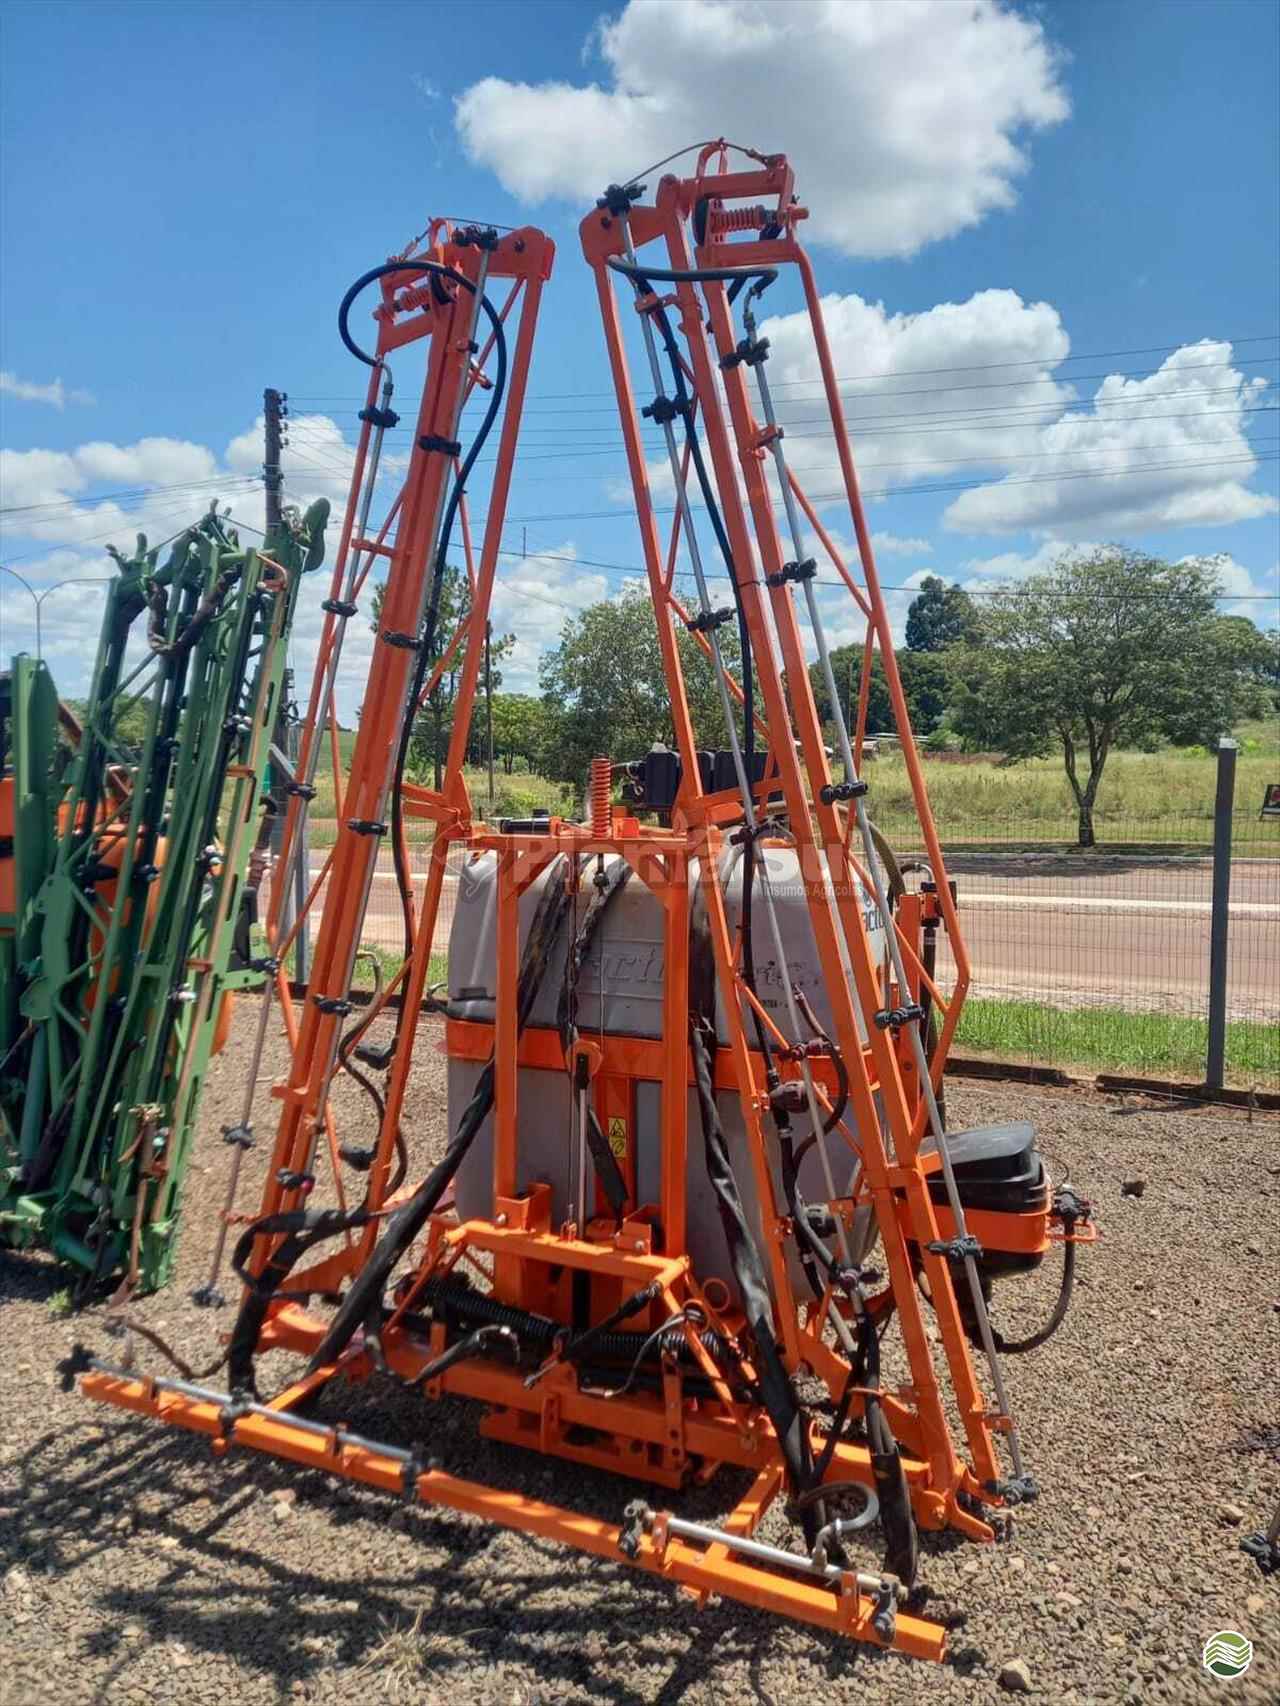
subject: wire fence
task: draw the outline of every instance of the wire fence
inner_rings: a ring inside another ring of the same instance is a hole
[[[1129,1074],[1185,1083],[1204,1083],[1210,996],[1214,829],[1211,801],[1206,815],[1106,823],[1103,844],[1086,851],[1047,837],[1043,822],[1014,818],[941,824],[950,877],[955,881],[973,978],[953,1052],[1090,1073]],[[1280,1092],[1280,823],[1238,810],[1232,816],[1229,909],[1226,915],[1226,1082],[1230,1087]],[[389,854],[385,852],[373,883],[364,943],[396,959],[404,946],[400,903]],[[456,902],[460,859],[447,873],[433,950],[444,961]],[[915,821],[887,824],[889,841],[902,861],[921,857],[922,842]],[[431,848],[417,840],[408,850],[419,893]],[[310,854],[313,877],[320,873],[326,848],[318,844]],[[939,968],[948,979],[955,968],[943,946]]]

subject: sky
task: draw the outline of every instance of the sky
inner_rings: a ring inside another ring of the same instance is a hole
[[[538,659],[574,612],[627,586],[641,562],[599,316],[577,226],[604,186],[679,148],[718,135],[792,159],[868,507],[895,623],[927,573],[983,590],[1040,570],[1063,552],[1117,541],[1165,558],[1215,557],[1228,611],[1280,623],[1277,384],[1280,373],[1280,10],[1269,0],[1065,0],[1033,6],[986,0],[639,0],[608,10],[574,0],[389,3],[3,0],[0,92],[0,658],[34,646],[38,598],[43,652],[64,695],[85,690],[113,545],[168,538],[216,499],[251,542],[261,524],[261,393],[270,384],[290,394],[286,496],[344,503],[365,378],[336,337],[336,307],[347,285],[441,216],[542,226],[557,242],[556,269],[544,298],[493,609],[495,630],[517,635],[503,685],[536,692]],[[833,448],[816,423],[813,352],[785,277],[765,300],[770,368],[794,468],[814,493],[832,492]],[[344,718],[357,711],[373,635],[353,623],[338,694]],[[301,600],[292,660],[305,680],[320,622],[320,575]],[[827,588],[823,608],[833,642],[862,632],[847,596]],[[400,429],[378,502],[390,503],[409,440]],[[833,504],[821,512],[843,542],[848,518]],[[416,384],[408,362],[397,376],[403,401]],[[656,488],[671,491],[652,436]],[[470,496],[485,511],[485,466]]]

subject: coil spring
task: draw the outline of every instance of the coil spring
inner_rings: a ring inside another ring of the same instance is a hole
[[[777,215],[762,205],[757,205],[726,210],[712,210],[709,221],[711,235],[717,237],[733,233],[757,230],[776,219]]]
[[[594,757],[591,762],[590,781],[590,799],[591,831],[593,836],[603,838],[608,836],[610,829],[611,795],[612,789],[612,768],[608,757]]]

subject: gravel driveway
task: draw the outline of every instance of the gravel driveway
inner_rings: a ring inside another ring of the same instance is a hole
[[[1044,1350],[1009,1364],[1013,1401],[1042,1500],[1019,1514],[1011,1541],[984,1548],[926,1535],[922,1573],[935,1611],[956,1612],[950,1659],[941,1669],[864,1649],[722,1602],[699,1614],[690,1599],[645,1577],[445,1512],[438,1515],[247,1454],[216,1463],[202,1441],[60,1393],[51,1365],[78,1339],[111,1353],[100,1309],[70,1320],[59,1312],[60,1277],[43,1261],[0,1254],[4,1354],[0,1364],[0,1702],[348,1702],[703,1702],[976,1702],[1010,1699],[1003,1667],[1023,1660],[1033,1694],[1050,1701],[1227,1700],[1270,1706],[1280,1699],[1280,1577],[1265,1579],[1237,1548],[1243,1531],[1261,1526],[1280,1495],[1280,1142],[1276,1122],[960,1082],[949,1090],[952,1125],[1027,1115],[1098,1208],[1106,1242],[1082,1256],[1083,1277],[1068,1324]],[[136,1310],[197,1366],[213,1358],[231,1312],[198,1310],[188,1296],[205,1276],[229,1158],[217,1130],[236,1119],[250,1002],[209,1084],[177,1284]],[[447,1404],[426,1416],[433,1449],[450,1468],[604,1514],[623,1509],[629,1486],[479,1441],[466,1407]],[[321,1412],[401,1443],[422,1435],[423,1408],[397,1391],[374,1385],[329,1395]],[[421,1158],[443,1137],[443,1071],[427,1026],[406,1125]],[[1230,1683],[1200,1668],[1203,1641],[1225,1627],[1255,1640],[1252,1670]],[[1007,1295],[1004,1330],[1023,1333],[1048,1306],[1057,1276],[1048,1271]],[[686,1507],[711,1514],[734,1495],[708,1488]],[[1145,1179],[1142,1198],[1121,1197],[1122,1182]],[[260,1131],[274,1125],[265,1095],[257,1111]],[[139,1363],[160,1370],[159,1358],[139,1343]],[[368,1124],[358,1098],[342,1111]]]

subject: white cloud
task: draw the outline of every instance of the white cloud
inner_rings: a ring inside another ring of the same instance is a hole
[[[1179,348],[1146,378],[1106,377],[1088,406],[1072,409],[1029,433],[1031,458],[1001,480],[964,493],[948,507],[943,520],[949,528],[972,533],[1051,531],[1058,536],[1235,523],[1275,512],[1277,501],[1246,486],[1258,465],[1247,438],[1248,410],[1258,405],[1268,385],[1264,378],[1248,379],[1233,366],[1231,344],[1206,340]]]
[[[0,489],[8,512],[0,520],[10,562],[41,596],[41,645],[61,690],[75,696],[86,686],[102,611],[102,588],[83,584],[114,572],[103,548],[109,542],[130,553],[140,532],[153,544],[177,533],[215,501],[252,543],[266,524],[262,480],[262,418],[231,440],[222,458],[204,444],[166,438],[146,438],[125,446],[96,440],[69,451],[0,451]],[[331,562],[344,512],[354,451],[331,418],[311,415],[290,420],[291,439],[282,456],[286,500],[303,509],[318,496],[328,498],[334,509],[327,537]],[[318,604],[327,595],[329,575],[326,567],[302,583],[290,655],[302,683],[309,680],[323,617]],[[358,709],[372,654],[373,636],[364,616],[350,623],[338,683],[339,712],[348,719]],[[7,574],[0,577],[3,616],[0,655],[36,647],[33,597]]]
[[[971,590],[1015,581],[1046,572],[1065,557],[1085,557],[1102,548],[1099,544],[1080,541],[1072,542],[1052,537],[1046,539],[1032,552],[1007,551],[987,557],[970,559],[960,564],[960,573],[967,578],[961,583]]]
[[[1054,369],[1069,355],[1070,341],[1056,309],[1046,302],[1028,303],[1010,289],[986,289],[961,302],[944,302],[917,314],[894,314],[854,293],[823,297],[822,308],[861,480],[870,490],[934,481],[962,468],[969,475],[980,465],[999,468],[1034,442],[1039,422],[1056,419],[1074,395],[1071,385],[1054,377]],[[806,311],[766,319],[760,329],[770,342],[769,380],[785,431],[788,462],[814,496],[839,488],[839,474]],[[915,550],[916,540],[887,549]]]
[[[1204,562],[1217,574],[1224,613],[1246,616],[1264,630],[1280,626],[1280,563],[1273,564],[1270,569],[1254,573],[1228,553],[1222,552],[1200,557],[1180,558],[1179,563]]]
[[[1015,202],[1014,185],[1028,163],[1021,142],[1029,133],[1060,123],[1069,113],[1055,54],[1040,24],[999,0],[807,0],[667,0],[662,6],[631,0],[618,16],[601,20],[591,40],[606,64],[607,84],[516,83],[490,76],[469,87],[456,101],[456,123],[469,158],[494,170],[507,189],[527,202],[557,195],[585,199],[683,143],[723,134],[768,149],[777,134],[762,134],[762,114],[782,128],[814,235],[855,256],[907,256]]]
[[[951,503],[943,518],[948,529],[975,534],[1033,531],[1060,541],[1189,526],[1222,526],[1275,513],[1276,499],[1249,487],[1259,465],[1247,435],[1251,420],[1268,399],[1268,381],[1239,372],[1229,343],[1207,340],[1181,346],[1147,375],[1110,374],[1082,401],[1064,366],[1071,346],[1058,312],[1048,303],[1027,303],[1011,289],[991,289],[914,314],[893,314],[855,294],[826,296],[823,308],[863,491],[873,497],[904,488],[978,482]],[[771,342],[769,377],[791,467],[815,503],[834,501],[842,486],[806,315],[795,312],[764,321],[760,330]],[[673,482],[664,454],[649,463],[652,490],[669,504]],[[879,550],[908,555],[928,550],[929,541],[887,535],[876,539]],[[613,501],[630,502],[630,485],[616,479],[607,486]]]
[[[96,400],[92,393],[83,389],[65,387],[60,377],[47,384],[24,380],[14,373],[7,370],[0,370],[0,394],[11,396],[20,401],[30,401],[46,403],[61,411],[68,402],[81,405],[92,405]]]
[[[6,514],[0,516],[0,537],[40,541],[56,546],[113,542],[124,547],[140,529],[155,539],[172,530],[167,524],[173,516],[175,528],[208,497],[231,489],[211,450],[192,442],[157,437],[122,446],[96,440],[68,452],[34,449],[26,451],[0,450],[0,483]],[[125,490],[96,500],[89,488],[104,484]]]
[[[959,564],[959,576],[967,591],[980,593],[1050,571],[1062,559],[1085,558],[1108,548],[1103,542],[1048,536],[1031,552],[1012,550],[986,557],[969,559]],[[1280,563],[1256,574],[1225,552],[1203,555],[1189,555],[1177,560],[1181,564],[1203,561],[1212,567],[1219,580],[1221,607],[1224,613],[1246,616],[1263,628],[1274,627],[1280,619]]]
[[[538,692],[538,663],[544,652],[557,646],[563,625],[581,610],[619,591],[602,573],[586,570],[576,562],[577,550],[572,541],[525,556],[513,564],[509,558],[500,559],[491,608],[493,634],[514,633],[515,647],[502,660],[503,691]]]
[[[875,531],[872,536],[872,543],[876,553],[895,555],[923,555],[933,553],[933,544],[923,537],[901,537],[888,532]]]
[[[0,451],[0,478],[5,504],[21,507],[0,522],[14,553],[10,559],[42,598],[41,645],[62,691],[75,696],[86,687],[102,612],[102,588],[86,583],[114,572],[101,546],[108,541],[131,553],[139,531],[154,544],[188,525],[215,499],[252,544],[266,523],[261,479],[263,424],[261,416],[230,440],[221,456],[195,442],[152,438],[124,446],[99,440],[70,451]],[[537,691],[537,664],[544,649],[555,645],[567,617],[616,590],[604,575],[581,567],[572,541],[520,559],[501,558],[491,614],[496,633],[516,633],[514,653],[503,661],[504,685],[511,691]],[[355,450],[333,419],[322,415],[290,416],[282,463],[285,501],[303,509],[320,496],[332,504],[326,565],[302,582],[288,651],[304,704],[325,616],[320,602],[328,596],[331,567],[342,525]],[[349,725],[357,715],[374,657],[375,640],[370,621],[375,583],[386,573],[383,566],[365,582],[358,616],[348,622],[336,687],[339,716]],[[32,596],[8,576],[0,576],[0,655],[36,646]],[[96,488],[118,490],[118,497],[95,497]],[[37,541],[51,549],[25,551],[23,545]],[[389,476],[382,503],[398,482]]]

